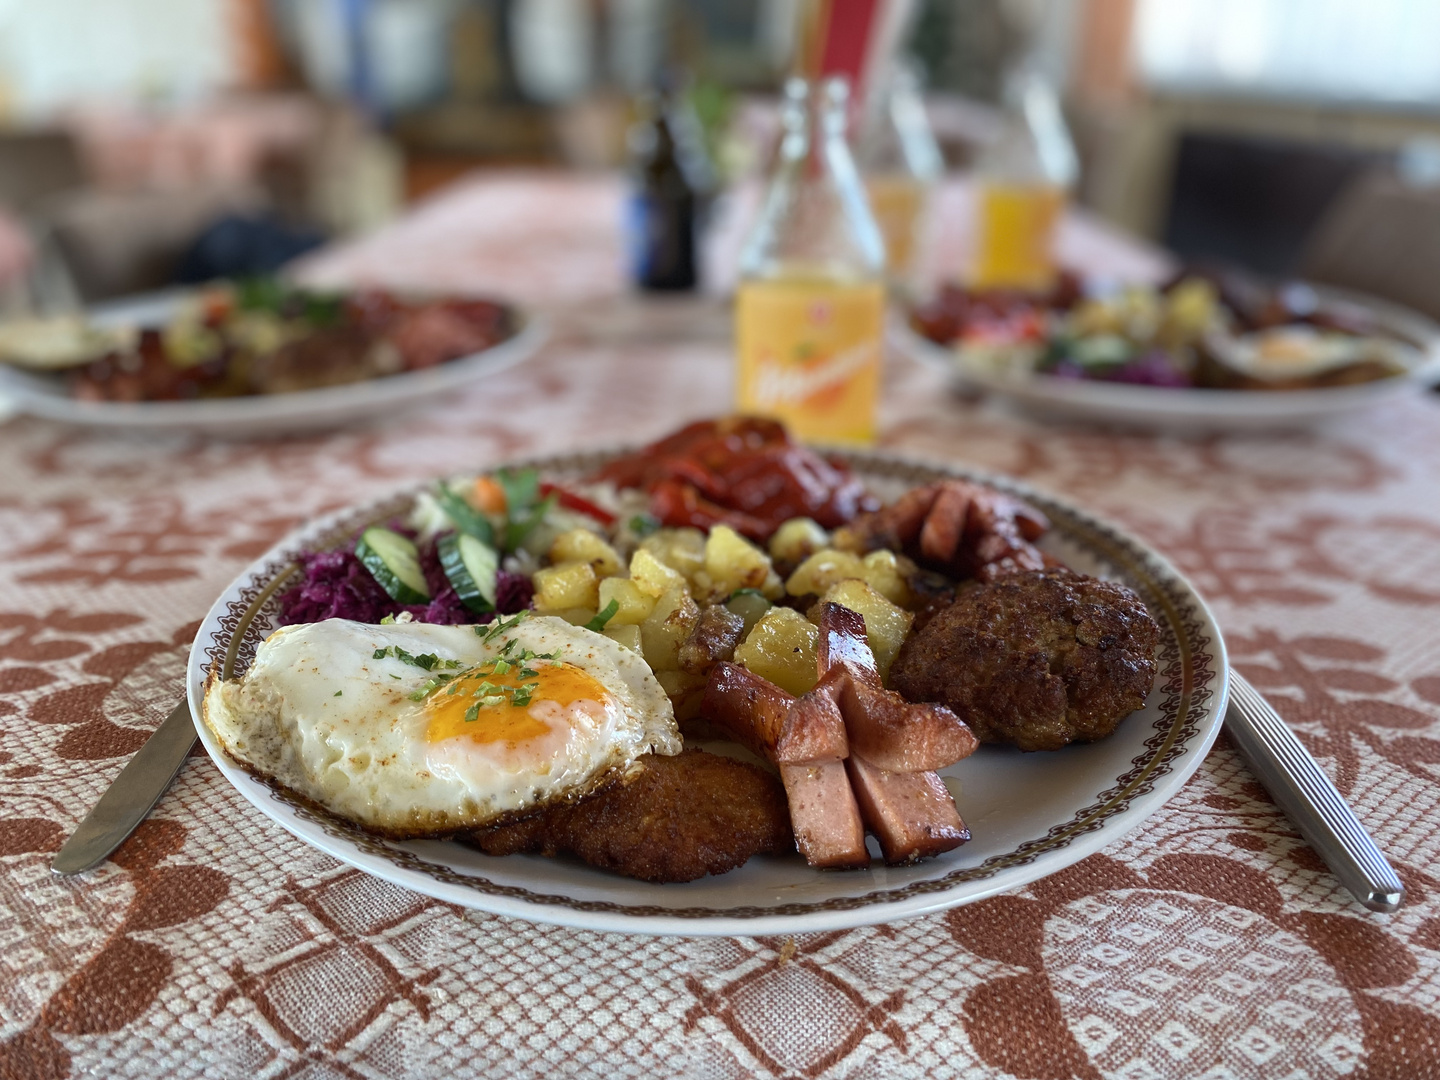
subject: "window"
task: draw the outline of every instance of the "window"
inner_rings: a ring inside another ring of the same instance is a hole
[[[1138,0],[1135,46],[1139,70],[1147,83],[1157,89],[1198,93],[1240,94],[1307,100],[1440,107],[1440,4],[1433,0]]]

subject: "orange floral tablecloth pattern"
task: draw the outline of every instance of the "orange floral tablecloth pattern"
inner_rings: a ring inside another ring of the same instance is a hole
[[[540,356],[437,408],[345,432],[257,444],[113,437],[20,419],[0,433],[0,1077],[774,1077],[778,1078],[1017,1077],[1050,1080],[1167,1077],[1425,1078],[1440,1072],[1440,398],[1402,401],[1316,433],[1189,440],[1041,424],[948,394],[937,374],[896,359],[887,374],[884,447],[1010,473],[1123,523],[1167,553],[1213,603],[1237,666],[1272,698],[1392,856],[1410,893],[1399,914],[1371,915],[1352,903],[1222,740],[1173,803],[1121,842],[1033,886],[940,915],[832,934],[783,938],[652,938],[565,930],[449,907],[350,870],[278,829],[239,796],[203,756],[192,757],[153,815],[101,870],[77,879],[52,878],[49,857],[177,698],[188,640],[215,595],[252,559],[303,518],[442,472],[530,454],[649,438],[728,401],[729,357],[724,337],[593,333],[586,317],[570,317]],[[395,267],[424,262],[413,222],[319,268],[335,276],[393,246]],[[461,234],[485,190],[479,183],[425,209]],[[617,298],[632,326],[644,329],[651,310]],[[543,259],[525,270],[538,296],[547,269]]]

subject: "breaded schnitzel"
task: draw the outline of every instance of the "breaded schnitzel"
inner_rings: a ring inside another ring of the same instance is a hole
[[[735,869],[757,853],[793,853],[795,846],[784,789],[778,779],[754,765],[692,748],[674,756],[649,755],[640,759],[646,767],[638,776],[571,805],[556,806],[519,821],[469,834],[469,841],[490,856],[535,852],[551,855],[568,852],[601,869],[653,882],[682,882]]]

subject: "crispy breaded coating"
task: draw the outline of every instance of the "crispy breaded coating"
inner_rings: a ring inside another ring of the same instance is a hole
[[[1013,744],[1023,750],[1055,750],[1073,741],[1092,741],[1110,734],[1123,717],[1142,706],[1155,680],[1159,628],[1138,596],[1126,586],[1067,571],[1024,571],[962,589],[954,602],[937,613],[905,641],[891,669],[891,686],[908,700],[942,703],[961,716],[981,742]]]
[[[646,766],[639,776],[572,805],[553,807],[518,822],[475,832],[468,839],[490,856],[539,851],[547,856],[569,851],[592,865],[622,875],[658,883],[691,881],[709,874],[723,874],[745,863],[753,854],[794,852],[795,846],[784,789],[778,779],[754,765],[692,748],[674,756],[649,755],[640,759]]]

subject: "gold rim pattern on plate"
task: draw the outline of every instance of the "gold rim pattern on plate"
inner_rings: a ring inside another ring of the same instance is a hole
[[[1213,644],[1192,595],[1140,545],[1107,525],[1010,479],[959,467],[944,467],[873,453],[839,453],[862,479],[891,481],[914,486],[948,478],[972,479],[1025,499],[1048,515],[1057,534],[1103,560],[1115,575],[1139,593],[1162,630],[1157,679],[1159,717],[1132,766],[1090,804],[1044,834],[975,866],[960,868],[942,876],[857,895],[769,906],[674,907],[585,900],[508,885],[429,861],[301,799],[283,787],[249,773],[249,780],[266,788],[270,797],[329,836],[398,868],[482,894],[578,911],[686,919],[743,919],[803,915],[894,903],[989,878],[1065,847],[1127,809],[1136,798],[1150,792],[1201,732],[1201,721],[1222,685]],[[274,622],[283,585],[295,574],[301,552],[332,550],[348,544],[365,528],[405,515],[415,495],[411,491],[345,514],[316,535],[301,533],[290,547],[252,576],[226,607],[204,655],[225,679],[246,668]],[[592,472],[620,452],[574,454],[516,463],[559,479]]]

